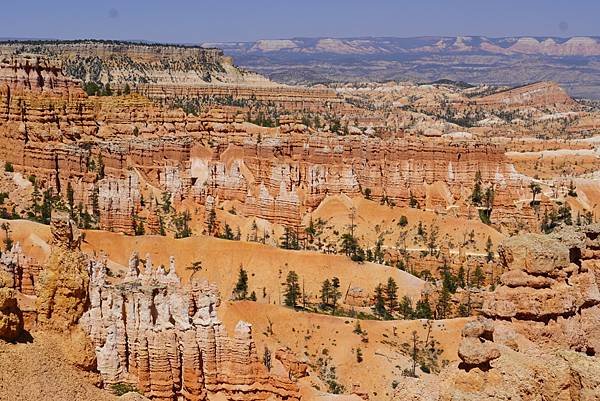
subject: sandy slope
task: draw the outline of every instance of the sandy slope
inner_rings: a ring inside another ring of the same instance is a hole
[[[351,286],[357,286],[370,292],[381,282],[386,282],[389,277],[393,277],[399,286],[399,295],[418,297],[424,284],[423,281],[407,273],[391,267],[370,263],[359,264],[342,255],[333,255],[304,251],[289,251],[260,244],[236,241],[230,241],[204,236],[200,236],[177,240],[169,237],[153,236],[136,237],[103,231],[87,230],[82,248],[91,255],[107,254],[113,269],[124,271],[132,252],[137,251],[143,259],[148,252],[152,258],[154,265],[169,265],[169,256],[174,255],[178,274],[186,281],[192,273],[188,268],[194,261],[201,261],[203,268],[196,275],[200,278],[205,278],[219,286],[223,299],[228,299],[237,279],[240,265],[248,271],[250,291],[255,290],[260,302],[280,304],[283,291],[283,284],[289,271],[294,269],[303,282],[308,296],[317,297],[322,282],[326,279],[338,276],[344,293]],[[48,243],[50,236],[49,227],[28,221],[16,220],[10,222],[13,240],[20,242],[26,252],[43,261],[49,250]]]
[[[41,335],[36,335],[33,343],[17,344],[8,344],[0,341],[0,400],[7,401],[44,401],[48,400],[57,401],[116,401],[120,399],[106,390],[102,390],[91,384],[98,379],[95,375],[88,374],[79,370],[65,361],[52,342]]]
[[[428,232],[433,226],[439,230],[438,243],[452,244],[456,246],[463,241],[468,231],[475,230],[475,246],[467,251],[476,253],[484,250],[486,241],[489,235],[494,244],[498,244],[504,236],[493,228],[479,221],[440,215],[433,212],[407,207],[392,207],[381,205],[377,202],[358,197],[352,199],[344,195],[338,195],[326,198],[312,214],[313,221],[320,218],[328,222],[325,226],[329,227],[325,235],[330,235],[334,230],[345,233],[350,223],[350,216],[351,208],[355,209],[356,235],[360,238],[362,243],[372,247],[382,233],[385,246],[390,247],[395,246],[401,232],[409,232],[406,238],[408,247],[419,247],[424,245],[415,241],[415,234],[420,221]],[[408,224],[405,228],[397,225],[401,216],[407,216]],[[306,226],[311,216],[306,216],[304,222]]]
[[[237,280],[240,266],[248,271],[250,291],[255,290],[260,301],[280,305],[283,291],[283,284],[289,271],[294,270],[303,282],[308,295],[317,297],[321,284],[325,279],[337,276],[345,292],[349,286],[358,286],[370,292],[378,283],[387,281],[388,277],[393,277],[398,284],[400,296],[406,294],[412,297],[418,296],[424,284],[423,281],[409,274],[394,268],[370,263],[358,264],[341,255],[330,255],[305,251],[288,251],[260,244],[225,240],[202,236],[178,240],[159,236],[130,237],[119,234],[96,231],[87,231],[84,250],[91,252],[104,252],[109,255],[110,259],[124,266],[133,251],[137,250],[142,258],[149,252],[154,263],[168,265],[168,256],[175,255],[177,272],[186,280],[192,272],[186,268],[196,261],[201,261],[203,268],[196,275],[201,278],[217,283],[224,299],[228,298]]]
[[[282,347],[289,347],[302,359],[306,360],[313,368],[312,375],[303,381],[314,383],[322,390],[328,388],[317,377],[318,359],[331,357],[330,366],[335,366],[338,382],[344,385],[347,391],[352,391],[355,384],[359,390],[370,389],[370,399],[387,400],[393,394],[392,382],[400,377],[403,370],[411,366],[411,360],[408,354],[402,351],[402,344],[410,342],[414,329],[422,342],[428,333],[426,321],[360,321],[361,328],[367,333],[364,337],[369,342],[364,342],[361,336],[353,332],[357,320],[347,318],[299,312],[283,307],[246,302],[229,302],[222,305],[217,313],[226,325],[228,332],[232,332],[238,320],[245,320],[251,323],[260,356],[266,346],[273,351]],[[437,359],[440,366],[446,361],[451,363],[457,360],[457,349],[460,339],[460,332],[467,319],[454,319],[443,321],[433,322],[431,334],[443,352]],[[359,347],[363,355],[363,361],[359,363],[355,353]],[[268,333],[269,319],[272,323],[272,334]]]

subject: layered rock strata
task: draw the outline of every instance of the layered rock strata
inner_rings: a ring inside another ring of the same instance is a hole
[[[9,162],[26,176],[35,176],[40,190],[50,188],[66,197],[68,183],[73,187],[75,204],[97,213],[101,228],[133,233],[132,216],[143,212],[142,193],[147,190],[168,193],[176,206],[187,198],[203,205],[209,196],[219,200],[237,200],[243,204],[242,214],[290,226],[299,226],[303,214],[317,207],[327,195],[343,193],[352,196],[369,189],[374,199],[384,198],[404,207],[413,197],[423,208],[477,218],[478,211],[470,206],[469,198],[476,174],[480,172],[485,185],[494,186],[493,221],[514,225],[515,215],[523,222],[535,222],[535,212],[514,200],[528,196],[530,179],[516,173],[505,157],[503,147],[488,143],[440,138],[421,138],[401,135],[383,139],[361,135],[338,136],[330,133],[317,133],[291,119],[282,118],[281,128],[263,128],[239,121],[238,117],[219,110],[197,116],[186,115],[182,110],[162,110],[140,96],[86,98],[79,87],[71,85],[69,98],[28,91],[18,96],[0,96],[3,120],[0,124],[0,138],[6,146],[0,149],[0,159]]]
[[[112,284],[101,261],[92,265],[90,288],[90,308],[81,320],[81,324],[95,343],[99,369],[106,384],[125,382],[132,383],[152,400],[205,400],[209,394],[224,394],[228,399],[251,400],[277,399],[284,400],[299,400],[298,387],[287,378],[272,375],[259,360],[249,324],[238,322],[233,338],[228,336],[216,313],[220,298],[216,287],[205,282],[193,281],[189,287],[184,287],[175,273],[173,257],[168,273],[162,266],[154,268],[148,255],[144,266],[135,254],[129,262],[129,272],[122,282]]]

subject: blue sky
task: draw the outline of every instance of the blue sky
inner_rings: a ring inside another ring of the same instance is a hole
[[[471,35],[500,36],[535,35],[540,36],[566,36],[589,35],[600,36],[600,0],[417,0],[413,1],[389,0],[301,0],[297,1],[255,0],[215,1],[193,0],[95,0],[4,0],[0,17],[0,37],[56,38],[65,39],[90,38],[119,39],[138,39],[156,41],[194,43],[209,41],[238,41],[275,38],[330,36],[335,37],[370,36]]]

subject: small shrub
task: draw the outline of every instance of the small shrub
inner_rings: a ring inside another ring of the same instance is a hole
[[[5,164],[5,172],[14,172],[14,168],[12,164],[13,163],[7,162]]]
[[[121,396],[127,393],[131,392],[135,392],[140,393],[140,391],[133,385],[128,383],[124,383],[122,382],[120,383],[116,383],[111,385],[111,389],[114,394],[118,396]]]
[[[363,333],[363,331],[361,327],[360,322],[361,321],[357,320],[353,331],[355,334],[359,334],[359,335]]]

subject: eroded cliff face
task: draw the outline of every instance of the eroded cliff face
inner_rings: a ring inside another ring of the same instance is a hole
[[[444,395],[440,399],[449,400],[515,399],[526,400],[542,399],[565,400],[595,400],[600,398],[598,376],[600,370],[596,354],[599,348],[600,294],[598,283],[600,269],[598,236],[600,230],[596,225],[578,230],[568,229],[558,233],[557,239],[536,235],[529,235],[510,238],[503,243],[500,251],[507,269],[501,279],[501,285],[493,292],[486,295],[482,310],[484,317],[465,326],[459,352],[462,362],[456,371],[447,372]]]
[[[242,215],[266,219],[274,223],[298,227],[305,212],[315,209],[326,196],[342,193],[352,196],[369,189],[374,199],[385,199],[398,205],[407,205],[412,196],[424,208],[462,216],[477,216],[477,211],[470,206],[469,197],[477,172],[481,173],[483,183],[494,187],[494,220],[500,223],[514,224],[515,216],[526,222],[536,220],[532,210],[514,202],[527,194],[530,179],[516,173],[505,157],[502,146],[472,140],[402,136],[385,139],[360,135],[339,136],[331,133],[318,133],[291,118],[283,118],[279,128],[265,128],[246,123],[238,115],[219,110],[194,116],[179,110],[163,110],[139,96],[86,98],[78,87],[71,86],[69,91],[82,95],[68,98],[55,97],[28,91],[19,96],[1,97],[4,107],[4,120],[0,126],[0,139],[7,145],[0,150],[0,159],[7,161],[26,176],[35,176],[41,190],[48,188],[65,196],[69,183],[73,189],[75,204],[90,212],[95,211],[100,228],[133,233],[132,215],[151,213],[152,199],[168,192],[175,206],[190,200],[204,206],[207,199],[239,201]]]
[[[65,42],[34,42],[0,43],[0,57],[24,54],[34,54],[57,60],[61,68],[67,75],[80,80],[107,83],[117,86],[128,83],[132,86],[139,84],[170,85],[175,84],[188,85],[200,82],[245,82],[270,84],[268,80],[257,74],[239,70],[233,66],[231,58],[224,56],[220,49],[191,46],[161,45],[151,45],[120,42],[83,41]]]
[[[277,399],[284,400],[296,400],[300,398],[297,386],[289,378],[271,374],[259,359],[253,342],[251,325],[241,321],[237,324],[233,338],[228,336],[217,315],[219,296],[217,288],[205,282],[192,281],[189,286],[183,286],[176,274],[173,257],[168,273],[161,267],[155,269],[148,255],[143,266],[136,254],[129,262],[129,272],[123,281],[110,283],[103,262],[93,263],[90,285],[90,308],[81,319],[81,324],[95,343],[99,369],[106,384],[126,382],[133,384],[152,400],[205,400],[209,394],[221,394],[230,399],[249,400]]]

